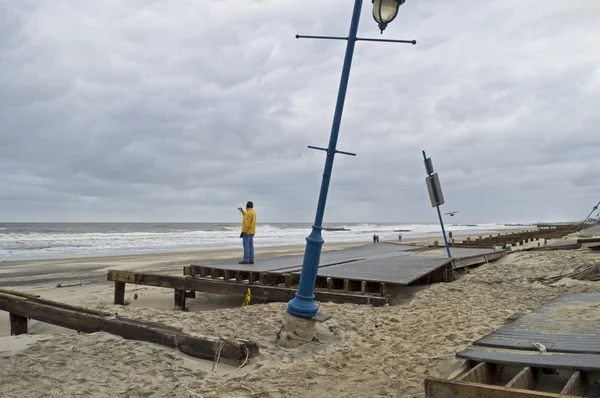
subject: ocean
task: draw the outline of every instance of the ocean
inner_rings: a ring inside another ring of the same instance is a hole
[[[175,252],[234,248],[241,247],[240,232],[240,223],[222,223],[0,223],[0,261],[67,258],[78,257]],[[381,240],[392,240],[397,238],[398,231],[402,230],[403,237],[407,238],[432,236],[441,234],[439,225],[422,223],[407,224],[399,223],[331,223],[324,226],[335,230],[322,231],[325,242],[369,242],[374,234],[378,234]],[[305,244],[304,238],[311,232],[311,223],[269,223],[258,225],[255,240],[255,247]],[[510,227],[503,224],[456,224],[448,223],[445,230],[458,234],[470,233],[474,235]]]

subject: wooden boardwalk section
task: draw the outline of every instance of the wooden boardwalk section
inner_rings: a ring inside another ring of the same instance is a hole
[[[457,248],[453,250],[454,258],[448,258],[443,250],[425,250],[420,246],[389,243],[376,243],[337,251],[323,252],[316,281],[315,294],[333,293],[366,297],[390,297],[396,287],[454,281],[454,271],[461,268],[483,264],[501,257],[506,253],[502,250],[471,248]],[[268,286],[296,290],[298,286],[303,259],[303,255],[297,255],[259,260],[254,264],[242,265],[231,262],[184,266],[184,275],[200,280],[247,286]]]
[[[502,250],[471,248],[456,248],[452,250],[453,258],[448,258],[443,249],[423,251],[420,246],[385,243],[376,243],[342,250],[323,253],[318,272],[317,286],[324,286],[328,285],[341,286],[344,280],[371,283],[386,283],[392,285],[405,286],[428,280],[432,282],[451,281],[439,271],[448,271],[489,262],[503,256],[506,252]],[[303,260],[303,255],[298,255],[258,260],[256,264],[242,265],[231,262],[224,262],[209,264],[184,266],[184,275],[205,278],[241,281],[245,283],[282,284],[294,285],[298,282]]]
[[[315,300],[322,302],[349,303],[382,306],[388,304],[396,288],[411,285],[419,285],[454,280],[454,271],[461,268],[483,264],[501,257],[506,253],[502,250],[469,248],[454,249],[454,258],[447,258],[444,250],[426,250],[420,246],[389,243],[378,243],[323,253],[315,286]],[[269,301],[288,301],[294,297],[299,281],[303,255],[295,255],[260,260],[253,264],[244,265],[229,261],[208,264],[184,266],[184,276],[164,275],[114,270],[108,271],[107,280],[115,283],[115,304],[124,304],[125,284],[154,286],[174,289],[174,306],[185,310],[186,299],[195,297],[195,291],[245,297],[249,292],[253,299]]]
[[[577,231],[580,226],[577,224],[538,224],[537,229],[533,230],[515,232],[511,233],[499,234],[485,236],[481,235],[476,237],[469,237],[461,241],[452,240],[449,246],[453,247],[493,248],[498,247],[504,248],[522,246],[526,243],[531,242],[538,241],[541,245],[545,245],[545,241],[551,239],[558,239]]]
[[[473,397],[521,398],[536,397],[573,397],[596,396],[600,393],[600,318],[598,314],[600,307],[600,294],[596,293],[562,295],[533,312],[525,314],[476,342],[456,356],[466,360],[465,365],[447,379],[428,378],[425,382],[426,398]]]

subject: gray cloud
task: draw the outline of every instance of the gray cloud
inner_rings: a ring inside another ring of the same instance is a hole
[[[306,145],[327,146],[344,50],[344,42],[295,40],[295,33],[346,35],[352,6],[346,1],[225,0],[221,1],[30,1],[3,2],[0,12],[0,221],[238,221],[235,208],[252,198],[263,221],[308,221],[313,219],[324,161],[323,153],[306,149]],[[421,152],[425,148],[439,171],[448,209],[460,209],[464,221],[520,221],[581,219],[600,197],[600,184],[594,173],[600,168],[597,106],[600,102],[600,54],[596,49],[600,34],[596,28],[600,7],[595,0],[550,1],[543,6],[515,1],[411,1],[402,6],[398,17],[383,36],[418,40],[418,46],[358,42],[356,50],[338,148],[359,153],[356,158],[337,156],[327,207],[326,221],[432,221],[436,215],[428,203]],[[380,36],[365,0],[360,30],[362,36]]]

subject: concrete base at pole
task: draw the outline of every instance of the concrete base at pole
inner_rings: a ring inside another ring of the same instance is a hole
[[[295,348],[311,342],[314,336],[316,320],[312,318],[301,318],[293,315],[286,311],[283,318],[283,324],[279,332],[278,332],[276,340],[278,345],[287,348]]]

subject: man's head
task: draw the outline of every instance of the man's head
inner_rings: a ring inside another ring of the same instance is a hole
[[[253,208],[253,203],[252,201],[248,201],[246,205],[246,207],[247,209],[252,208]]]

